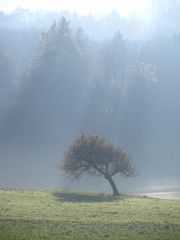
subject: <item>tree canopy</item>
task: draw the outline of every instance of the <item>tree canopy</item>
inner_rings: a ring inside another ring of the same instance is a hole
[[[135,174],[135,166],[127,152],[109,142],[106,138],[96,134],[81,134],[68,148],[64,155],[63,162],[59,166],[67,175],[73,179],[78,179],[85,174],[104,177],[110,184],[113,191],[113,195],[118,195],[119,193],[117,188],[112,178],[115,174],[120,174],[123,176],[127,177],[131,176]]]

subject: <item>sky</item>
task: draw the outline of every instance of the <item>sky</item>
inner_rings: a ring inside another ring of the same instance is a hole
[[[41,9],[50,10],[67,10],[72,12],[76,12],[80,14],[106,14],[112,12],[112,10],[116,10],[118,12],[123,16],[127,16],[131,14],[140,14],[144,12],[147,8],[151,0],[93,0],[89,1],[79,0],[40,0],[36,1],[30,0],[0,0],[0,10],[2,10],[6,12],[10,12],[19,7],[20,7],[31,10]]]

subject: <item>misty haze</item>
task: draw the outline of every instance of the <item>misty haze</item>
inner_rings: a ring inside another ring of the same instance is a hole
[[[86,1],[80,0],[52,1],[0,0],[0,240],[127,240],[180,240],[180,234],[180,30],[180,0],[96,0]]]
[[[110,186],[102,179],[85,176],[81,182],[72,182],[57,169],[57,164],[63,159],[63,155],[68,146],[82,132],[102,135],[114,144],[121,147],[129,152],[137,167],[137,176],[127,180],[117,176],[115,180],[121,193],[144,194],[169,198],[179,198],[180,182],[179,172],[180,168],[180,110],[179,106],[180,96],[180,5],[179,1],[167,1],[153,1],[142,15],[137,14],[125,16],[113,9],[110,14],[80,15],[72,11],[32,10],[18,8],[11,12],[0,12],[0,174],[0,188],[61,189],[96,192],[111,192]]]

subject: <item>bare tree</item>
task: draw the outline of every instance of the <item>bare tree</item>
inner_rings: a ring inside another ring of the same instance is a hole
[[[135,166],[131,160],[131,159],[127,152],[114,145],[109,142],[103,137],[99,135],[91,134],[81,134],[68,148],[64,155],[64,158],[62,162],[58,167],[64,171],[67,175],[69,177],[73,180],[79,180],[82,175],[86,174],[94,176],[101,176],[105,178],[109,182],[111,186],[113,191],[114,196],[120,195],[118,189],[113,179],[113,176],[119,173],[123,176],[129,177],[135,174]]]

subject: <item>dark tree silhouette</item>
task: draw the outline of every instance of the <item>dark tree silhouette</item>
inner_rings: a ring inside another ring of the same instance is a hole
[[[68,148],[64,155],[63,161],[58,167],[64,171],[70,178],[79,180],[82,175],[86,174],[94,176],[101,176],[105,178],[109,182],[111,186],[113,191],[114,196],[120,195],[118,189],[113,179],[113,176],[119,173],[120,175],[128,177],[134,175],[135,171],[135,166],[127,152],[115,146],[109,142],[103,137],[99,135],[91,134],[81,134]]]

